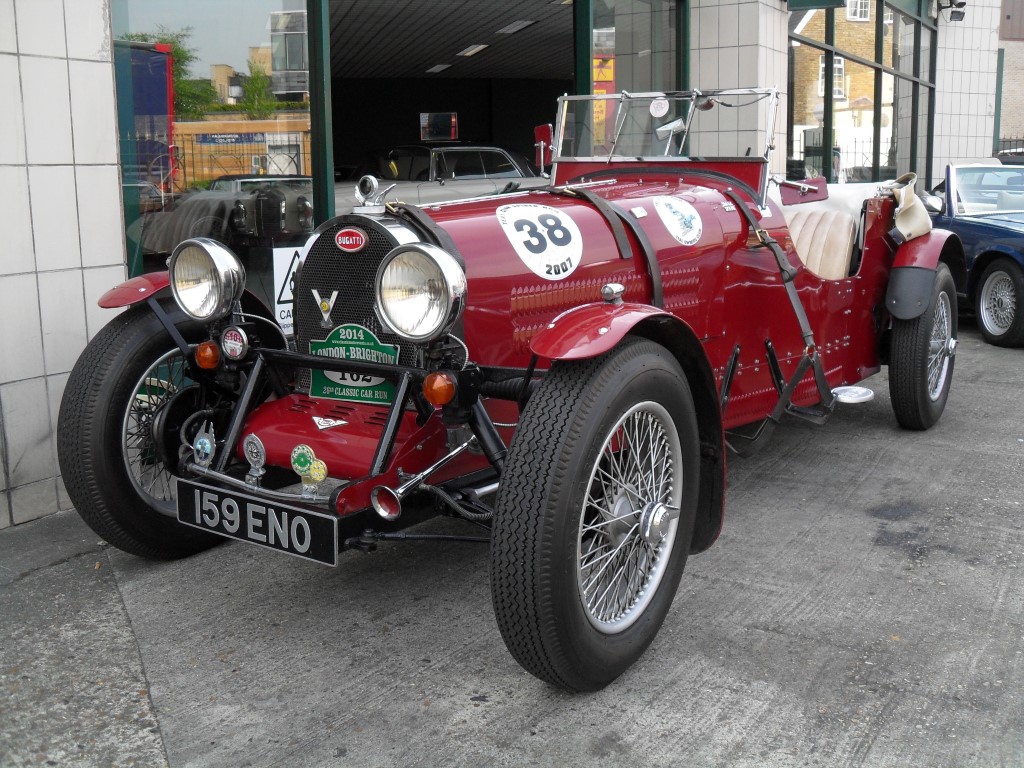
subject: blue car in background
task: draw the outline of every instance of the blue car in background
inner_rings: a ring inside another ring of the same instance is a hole
[[[963,242],[968,272],[966,285],[957,286],[961,300],[975,310],[978,326],[987,342],[998,346],[1015,347],[1024,345],[1024,166],[993,165],[949,165],[946,170],[946,179],[923,199],[932,217],[933,226],[954,231]]]

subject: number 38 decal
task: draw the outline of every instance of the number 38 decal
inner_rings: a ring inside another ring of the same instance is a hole
[[[565,211],[539,204],[513,204],[499,207],[495,212],[506,236],[520,258],[529,269],[537,275],[548,280],[560,280],[573,273],[580,263],[583,251],[582,236],[578,227]]]

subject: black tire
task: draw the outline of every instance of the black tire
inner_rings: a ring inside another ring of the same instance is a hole
[[[889,373],[889,387],[892,406],[898,422],[904,429],[919,430],[928,429],[939,420],[948,398],[954,366],[958,327],[956,296],[954,281],[947,266],[939,263],[935,276],[932,299],[926,311],[919,317],[909,320],[894,319],[891,334]]]
[[[57,432],[58,457],[66,489],[79,514],[92,529],[112,545],[131,554],[154,559],[171,559],[191,555],[224,540],[176,522],[173,479],[161,463],[149,425],[157,408],[171,396],[187,387],[182,355],[158,319],[146,305],[128,309],[103,328],[84,350],[70,375],[61,404]],[[197,341],[201,330],[178,310],[168,308],[170,316],[187,340]]]
[[[610,683],[638,659],[656,635],[670,607],[686,561],[692,535],[699,481],[698,427],[691,393],[682,369],[666,350],[651,342],[631,339],[597,360],[554,364],[523,414],[505,464],[492,532],[490,575],[493,605],[499,629],[510,652],[526,670],[552,685],[574,691],[597,690]],[[651,445],[636,454],[658,471],[628,464],[629,447],[642,440]],[[603,547],[614,547],[605,565],[615,564],[616,574],[601,573],[596,565]],[[670,507],[680,508],[676,521],[655,519]],[[624,482],[613,486],[605,469]],[[645,523],[653,530],[647,537],[641,531]],[[607,605],[608,594],[618,597],[614,605]],[[584,593],[593,603],[584,605]]]
[[[983,271],[975,292],[975,311],[979,329],[988,343],[1004,347],[1018,347],[1024,344],[1024,274],[1018,264],[1007,258],[993,260]]]

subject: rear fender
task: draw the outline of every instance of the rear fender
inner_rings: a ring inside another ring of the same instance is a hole
[[[949,268],[959,291],[966,285],[966,269],[962,243],[955,234],[944,230],[933,230],[927,234],[906,242],[896,252],[889,278],[886,295],[886,308],[897,319],[906,320],[913,319],[923,314],[931,302],[935,272],[939,263],[945,263]]]
[[[700,341],[690,327],[669,313],[643,304],[601,304],[586,305],[564,312],[531,339],[531,350],[540,357],[563,361],[587,359],[608,352],[628,335],[643,337],[660,344],[677,360],[687,378],[694,401],[698,424],[701,468],[697,490],[698,502],[690,553],[705,551],[718,537],[723,521],[726,457],[720,405],[712,369]]]
[[[96,303],[102,308],[120,308],[142,303],[151,297],[163,298],[171,296],[169,272],[154,272],[140,275],[119,284],[105,292]],[[246,289],[242,297],[243,308],[246,312],[259,314],[271,320],[275,319],[273,313],[257,295]]]

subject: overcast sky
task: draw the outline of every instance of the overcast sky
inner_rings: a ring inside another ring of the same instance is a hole
[[[305,8],[304,0],[115,0],[113,7],[116,33],[131,32],[156,32],[160,25],[173,32],[192,26],[190,46],[195,49],[198,59],[192,66],[192,77],[209,78],[211,64],[228,64],[240,71],[247,71],[248,48],[270,43],[268,21],[270,12]]]

